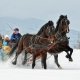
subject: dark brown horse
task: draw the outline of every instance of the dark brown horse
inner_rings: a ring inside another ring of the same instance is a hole
[[[69,25],[70,21],[66,18],[68,17],[66,16],[61,15],[57,23],[57,26],[55,31],[55,35],[53,35],[54,37],[54,42],[58,41],[58,43],[51,48],[48,52],[51,54],[53,54],[55,59],[55,62],[59,68],[60,66],[60,64],[58,62],[58,53],[62,53],[60,52],[65,51],[67,53],[66,58],[70,59],[69,60],[69,61],[73,61],[72,57],[71,56],[73,52],[73,50],[69,45],[69,41],[67,35],[66,37],[66,33],[70,32],[69,31]],[[69,52],[70,52],[70,53],[69,54]]]
[[[40,37],[35,39],[38,39],[35,41],[38,41],[38,43],[40,42],[42,44],[31,44],[30,46],[25,48],[26,54],[27,56],[27,52],[28,53],[32,54],[33,61],[32,64],[32,68],[36,67],[35,66],[35,61],[37,57],[41,58],[42,66],[42,68],[43,66],[45,70],[47,68],[46,65],[47,67],[46,62],[47,54],[48,50],[49,50],[53,47],[55,43],[52,43],[52,39],[44,38]]]
[[[28,53],[32,54],[32,70],[35,67],[35,60],[36,60],[36,58],[39,56],[39,58],[41,58],[42,67],[44,67],[45,70],[47,68],[47,65],[46,65],[47,53],[51,48],[53,48],[53,47],[57,42],[56,43],[52,43],[52,39],[51,40],[46,38],[46,39],[43,38],[40,38],[39,40],[43,41],[42,40],[45,40],[45,42],[46,44],[43,43],[43,45],[40,45],[40,44],[33,44],[25,49],[26,52],[26,55]],[[47,42],[49,42],[47,43]],[[47,44],[47,45],[46,45]]]

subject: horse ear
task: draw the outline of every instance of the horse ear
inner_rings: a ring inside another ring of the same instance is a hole
[[[67,14],[65,17],[67,18]]]
[[[53,21],[48,21],[48,25],[51,26],[54,24]]]
[[[60,15],[60,19],[64,18],[64,15]]]

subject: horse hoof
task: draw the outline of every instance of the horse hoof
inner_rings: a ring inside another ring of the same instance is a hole
[[[69,58],[69,55],[64,56],[67,58]]]
[[[16,64],[15,60],[14,62],[12,62],[13,65],[17,65]]]
[[[34,67],[31,68],[34,69]]]
[[[70,62],[73,62],[73,59],[69,59]]]
[[[26,63],[26,61],[24,61],[23,60],[22,65],[25,65]]]
[[[61,65],[60,67],[57,68],[62,69]]]

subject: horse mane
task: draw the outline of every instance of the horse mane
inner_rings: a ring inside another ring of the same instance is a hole
[[[39,35],[49,26],[53,26],[53,21],[49,21],[45,24],[44,24],[38,32],[37,35]]]
[[[57,25],[55,30],[55,34],[58,30],[60,22],[65,16],[64,15],[60,15],[59,20],[58,18]]]

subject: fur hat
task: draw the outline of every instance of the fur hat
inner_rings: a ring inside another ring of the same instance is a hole
[[[5,41],[9,41],[9,36],[7,35],[5,35],[4,38]]]

